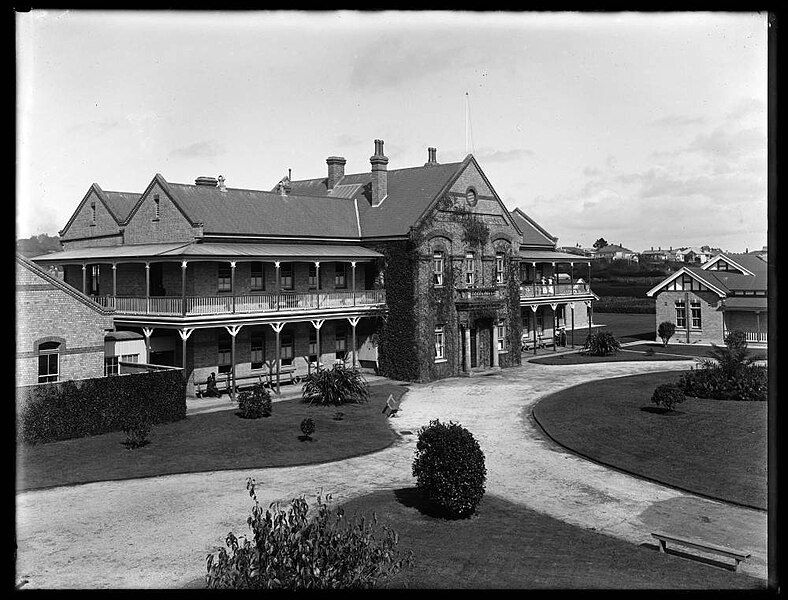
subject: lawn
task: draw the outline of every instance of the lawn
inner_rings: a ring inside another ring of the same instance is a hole
[[[599,313],[595,311],[593,317],[593,323],[607,325],[600,330],[611,333],[621,342],[635,341],[637,340],[654,341],[656,338],[656,323],[654,314],[612,313]]]
[[[475,516],[464,520],[447,520],[434,515],[415,488],[376,492],[344,504],[346,514],[377,514],[380,524],[389,524],[399,535],[399,549],[414,552],[414,565],[402,571],[384,585],[393,588],[607,588],[712,589],[765,587],[761,580],[669,554],[661,554],[653,547],[640,546],[565,523],[548,516],[490,495],[485,496]]]
[[[274,403],[272,415],[268,418],[244,419],[236,415],[236,409],[188,416],[184,420],[155,426],[151,432],[149,445],[131,451],[124,446],[125,434],[120,432],[17,448],[17,491],[82,483],[205,471],[290,466],[339,460],[380,450],[390,445],[397,438],[380,409],[390,393],[399,399],[407,389],[403,386],[390,384],[370,386],[370,400],[368,404],[338,407],[313,407],[295,399]],[[300,421],[308,416],[314,419],[316,428],[311,441],[300,441]],[[334,420],[335,413],[340,410],[345,414],[341,421]]]
[[[529,360],[529,362],[542,365],[568,365],[587,364],[607,362],[644,361],[659,361],[686,360],[690,357],[678,357],[668,354],[662,354],[655,352],[655,355],[647,355],[643,351],[633,352],[622,349],[618,354],[603,356],[587,356],[580,353],[559,354],[552,356],[546,356],[539,358]]]
[[[650,343],[638,344],[626,347],[626,351],[632,351],[643,352],[651,348],[660,353],[678,354],[684,356],[703,358],[708,358],[711,350],[711,346],[692,344],[688,345],[684,344],[669,344],[665,348],[660,341],[659,343]],[[764,348],[748,348],[749,352],[758,359],[767,359],[768,351]],[[718,345],[724,346],[722,343]]]
[[[660,482],[714,498],[765,510],[767,498],[767,407],[765,402],[744,402],[689,398],[672,413],[657,413],[650,401],[654,388],[659,384],[677,381],[682,372],[659,372],[597,381],[572,387],[547,397],[534,406],[533,415],[550,437],[567,448],[596,461]]]

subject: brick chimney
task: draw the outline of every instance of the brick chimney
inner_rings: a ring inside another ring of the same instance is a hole
[[[383,153],[383,147],[384,141],[375,139],[375,154],[370,157],[372,172],[372,205],[377,206],[387,197],[387,169],[388,159]]]
[[[328,166],[327,187],[329,191],[335,187],[344,176],[346,160],[344,157],[334,156],[330,156],[325,160]]]
[[[226,192],[225,178],[221,175],[219,175],[217,181],[217,185],[218,189],[222,192]]]
[[[436,158],[436,148],[432,147],[428,147],[428,160],[424,166],[435,166],[439,164]]]

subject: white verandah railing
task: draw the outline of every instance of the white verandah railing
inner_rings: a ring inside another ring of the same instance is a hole
[[[289,292],[215,296],[185,296],[185,312],[183,297],[139,297],[97,296],[92,298],[104,307],[113,308],[119,313],[130,314],[147,314],[167,316],[194,316],[232,314],[246,314],[295,311],[309,309],[323,309],[359,306],[376,306],[385,304],[385,290],[360,290],[354,291],[337,290],[328,292]]]

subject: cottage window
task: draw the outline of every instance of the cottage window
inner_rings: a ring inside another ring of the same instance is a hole
[[[320,289],[320,280],[317,266],[313,263],[309,264],[308,284],[310,289]]]
[[[346,267],[347,267],[346,263],[335,263],[335,288],[340,289],[345,289],[347,286]]]
[[[104,364],[104,376],[111,376],[119,374],[119,362],[117,356],[111,356],[105,357]]]
[[[475,254],[472,252],[466,252],[465,259],[465,282],[467,286],[471,286],[475,285]]]
[[[444,330],[444,326],[437,326],[435,329],[435,361],[445,360],[445,345]]]
[[[59,373],[59,357],[61,346],[60,342],[44,342],[38,345],[39,360],[38,365],[38,382],[41,383],[58,381]]]
[[[219,264],[218,269],[218,292],[227,292],[231,291],[231,268],[229,264]]]
[[[154,215],[153,219],[155,220],[159,220],[160,218],[160,200],[158,195],[157,195],[153,197],[154,207]]]
[[[263,332],[251,334],[250,348],[251,350],[251,369],[262,369],[264,365],[264,350],[265,338]]]
[[[435,287],[442,287],[444,280],[444,253],[440,251],[435,251],[433,257],[433,283]]]
[[[695,329],[701,329],[701,305],[700,301],[690,301],[691,317],[691,327]]]
[[[257,291],[265,291],[264,267],[264,263],[260,262],[251,262],[251,289]]]
[[[503,284],[505,280],[504,271],[504,257],[503,253],[496,253],[496,284]]]
[[[231,370],[231,339],[229,334],[220,334],[218,340],[217,348],[218,352],[218,373],[229,373]]]
[[[287,366],[292,364],[294,355],[293,340],[293,335],[289,332],[282,332],[280,344],[281,354],[281,364]]]
[[[121,356],[121,360],[122,362],[133,363],[138,363],[139,361],[139,355],[138,353],[136,354],[129,354],[123,355]]]
[[[676,328],[686,328],[686,308],[684,300],[675,300],[676,322]]]
[[[290,290],[294,289],[293,274],[293,267],[292,263],[282,263],[280,269],[280,282],[281,288],[286,290]]]
[[[345,360],[347,348],[347,332],[346,327],[341,324],[337,324],[335,332],[335,355],[337,359]]]
[[[498,335],[497,343],[497,347],[498,351],[505,351],[507,347],[507,342],[505,321],[501,320],[496,324],[497,330],[497,337]]]

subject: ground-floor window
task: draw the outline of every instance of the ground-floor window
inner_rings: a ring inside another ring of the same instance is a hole
[[[134,363],[138,363],[139,361],[139,354],[127,354],[121,356],[121,361],[123,362]]]
[[[544,317],[543,312],[538,308],[535,314],[536,320],[536,329],[538,334],[540,335],[544,333]]]
[[[502,320],[496,324],[497,330],[497,347],[498,351],[505,351],[507,348],[507,344],[506,329],[505,322]]]
[[[104,364],[104,376],[110,376],[119,374],[119,364],[117,356],[111,356],[105,357]]]
[[[690,301],[691,317],[691,324],[692,328],[697,329],[701,329],[701,305],[700,301]]]
[[[280,341],[281,351],[281,365],[291,365],[294,357],[293,336],[291,332],[282,332]]]
[[[347,332],[345,327],[341,324],[337,324],[335,332],[335,355],[337,359],[345,360],[347,348]]]
[[[684,300],[675,300],[676,324],[676,328],[686,328],[686,308]]]
[[[264,335],[261,331],[257,333],[252,333],[250,342],[251,358],[251,369],[262,369],[264,365],[264,354],[265,340]]]
[[[444,326],[437,326],[435,329],[435,361],[441,360],[445,358],[445,349]]]
[[[557,324],[560,326],[565,326],[566,322],[565,310],[565,306],[559,305],[556,309],[556,314]]]
[[[531,334],[531,328],[532,312],[529,308],[525,314],[524,312],[523,327],[523,334]]]
[[[58,381],[59,373],[59,364],[60,342],[44,342],[38,345],[39,356],[38,357],[38,383],[50,382],[54,382]]]
[[[220,334],[218,341],[218,373],[229,373],[231,370],[231,339],[229,334]]]
[[[312,328],[309,332],[308,350],[309,354],[309,358],[310,362],[315,362],[318,360],[317,351],[317,339],[318,329]]]

